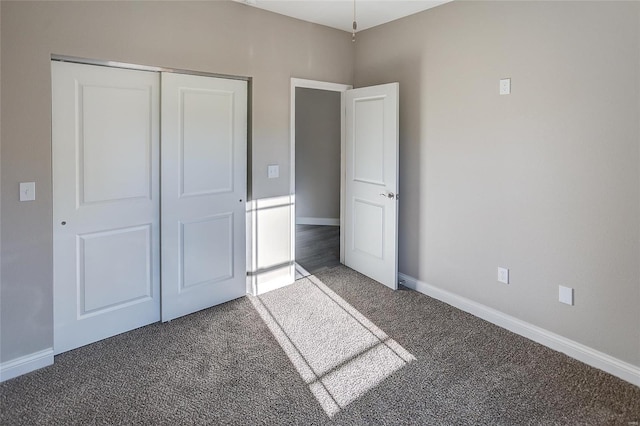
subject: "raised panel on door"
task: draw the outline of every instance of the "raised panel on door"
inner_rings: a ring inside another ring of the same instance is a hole
[[[150,120],[151,109],[149,88],[141,87],[122,87],[103,85],[78,84],[78,115],[76,119],[80,130],[78,145],[79,196],[82,205],[93,203],[123,200],[134,198],[151,198],[151,153],[152,155]]]
[[[354,198],[352,208],[353,237],[351,250],[380,260],[384,260],[384,246],[385,226],[384,215],[385,205],[378,203],[374,203],[364,200],[358,198]]]
[[[345,264],[350,267],[392,288],[397,288],[397,220],[398,158],[398,83],[382,85],[345,91],[346,122],[345,126],[346,136],[345,162],[346,166],[345,187]]]
[[[152,256],[152,238],[150,225],[138,226],[90,233],[77,236],[79,311],[80,318],[110,310],[114,310],[127,305],[151,300],[153,295]]]
[[[184,88],[180,92],[181,121],[180,126],[181,133],[180,137],[181,197],[222,193],[233,191],[234,152],[233,111],[234,92],[205,90],[201,89]]]
[[[155,73],[52,61],[52,116],[54,276],[54,352],[58,353],[157,321],[160,313],[159,232],[159,76]]]
[[[195,221],[181,222],[180,256],[182,265],[181,290],[186,290],[190,287],[213,284],[233,278],[234,271],[233,266],[234,261],[233,238],[233,213],[227,213],[217,216],[199,219]]]
[[[245,232],[247,107],[247,82],[243,81],[181,74],[162,74],[162,236],[162,320],[167,321],[244,295],[246,290],[246,273]]]
[[[385,176],[384,115],[384,97],[373,97],[375,98],[355,99],[352,105],[353,111],[353,180],[356,181],[385,187]]]

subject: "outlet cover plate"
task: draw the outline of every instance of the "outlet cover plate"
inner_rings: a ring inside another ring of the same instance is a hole
[[[279,176],[279,165],[268,165],[268,178],[272,179],[274,178],[278,178]]]
[[[19,201],[35,201],[35,182],[21,182],[19,186]]]
[[[505,78],[500,80],[499,91],[500,95],[509,95],[511,90],[511,82],[510,78]]]
[[[559,288],[559,301],[562,303],[572,306],[574,305],[574,289],[560,285]]]
[[[498,267],[498,282],[504,283],[505,284],[509,284],[509,269],[500,267]]]

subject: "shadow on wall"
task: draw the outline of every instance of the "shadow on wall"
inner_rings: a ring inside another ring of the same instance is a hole
[[[351,403],[364,395],[394,373],[415,360],[416,358],[313,275],[299,281],[285,292],[273,292],[249,299],[328,416],[332,417]]]

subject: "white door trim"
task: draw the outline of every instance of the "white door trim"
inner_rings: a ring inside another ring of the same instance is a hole
[[[352,85],[319,81],[295,78],[291,78],[290,128],[290,163],[291,167],[290,172],[290,192],[293,204],[292,208],[295,210],[295,140],[296,129],[295,126],[296,98],[295,94],[298,87],[338,92],[342,93],[341,98],[340,114],[341,116],[341,141],[340,202],[340,261],[344,264],[344,230],[345,178],[345,147],[344,98],[343,94],[347,90],[352,89]],[[291,249],[292,257],[295,262],[295,243],[296,221],[294,212],[291,224]]]
[[[153,66],[119,62],[117,61],[102,60],[55,54],[51,54],[51,61],[67,62],[90,65],[104,66],[114,68],[121,68],[142,71],[175,73],[182,74],[221,78],[234,80],[251,81],[251,77],[212,73],[190,70]]]

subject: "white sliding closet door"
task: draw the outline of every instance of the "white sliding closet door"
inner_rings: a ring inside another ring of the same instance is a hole
[[[246,291],[246,251],[245,228],[247,123],[247,81],[242,81],[182,74],[162,73],[162,199],[162,320],[167,321],[244,295]]]
[[[157,321],[160,317],[159,224],[159,77],[158,73],[58,62],[52,62],[52,114],[54,281],[54,353],[59,353]]]

